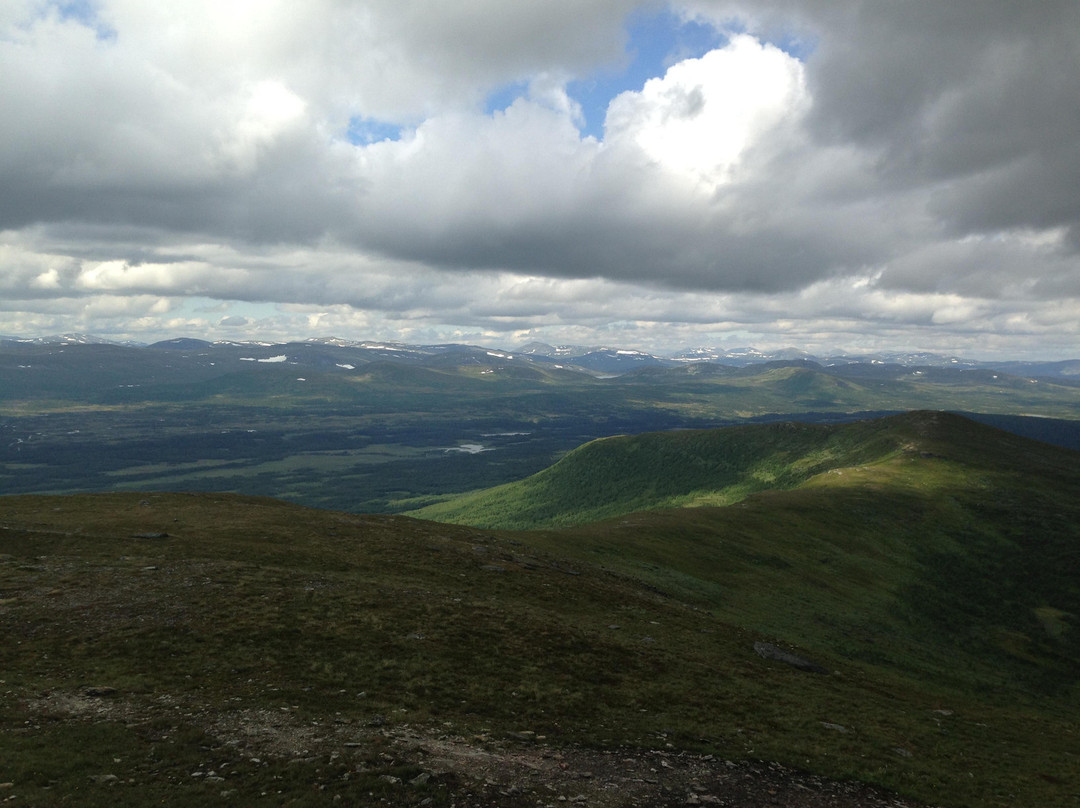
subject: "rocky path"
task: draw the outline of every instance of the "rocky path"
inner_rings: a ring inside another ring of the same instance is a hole
[[[162,698],[128,700],[121,693],[91,691],[40,693],[25,704],[29,711],[53,721],[116,721],[130,727],[146,722],[162,728],[165,716],[178,714],[216,740],[219,760],[183,776],[221,781],[220,796],[227,800],[243,782],[244,772],[286,770],[302,764],[325,782],[311,782],[334,805],[384,804],[481,808],[570,808],[667,808],[671,806],[729,806],[733,808],[920,808],[917,804],[856,783],[832,781],[768,762],[732,761],[674,750],[551,748],[527,731],[501,737],[483,735],[464,737],[445,727],[390,725],[379,718],[365,723],[266,709],[203,711]],[[383,789],[361,804],[344,786],[351,776],[378,780]],[[125,772],[102,774],[97,782],[107,786],[124,781]]]
[[[794,808],[915,808],[915,804],[874,790],[860,784],[841,783],[787,769],[775,763],[735,762],[672,750],[611,750],[553,749],[512,742],[486,743],[483,748],[458,740],[442,740],[402,735],[397,740],[433,771],[455,771],[471,784],[469,800],[458,804],[474,806],[558,806],[575,805],[613,808],[708,805],[753,808],[764,805]]]

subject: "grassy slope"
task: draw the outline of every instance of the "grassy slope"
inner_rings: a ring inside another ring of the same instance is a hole
[[[191,778],[190,772],[228,763],[244,772],[229,783],[242,803],[270,788],[318,805],[312,782],[360,799],[392,766],[377,759],[378,739],[348,750],[335,767],[303,757],[256,770],[215,731],[272,712],[309,725],[345,724],[358,740],[375,715],[398,724],[469,734],[531,729],[561,743],[656,745],[666,742],[732,757],[775,759],[825,774],[869,780],[942,805],[1068,805],[1072,706],[971,694],[947,682],[921,682],[899,669],[844,657],[843,650],[803,641],[800,650],[839,672],[831,676],[811,676],[756,657],[750,644],[765,635],[584,563],[572,567],[513,538],[392,518],[368,518],[308,511],[267,501],[171,495],[152,497],[144,507],[136,497],[17,498],[3,503],[4,530],[2,626],[10,642],[0,651],[7,690],[0,704],[0,766],[30,804],[106,805],[185,804],[214,797],[218,790]],[[41,694],[76,696],[89,685],[117,686],[127,719],[107,721],[93,714],[75,725],[31,707]],[[97,787],[90,777],[115,770],[136,781],[122,789]],[[173,530],[169,540],[135,539],[132,531]],[[346,778],[359,760],[372,776]],[[1051,750],[1039,744],[1043,735],[1061,739]],[[396,798],[417,801],[428,794],[408,792]]]
[[[835,649],[851,648],[852,655],[987,689],[1003,683],[1054,689],[1080,658],[1080,636],[1065,629],[1080,611],[1080,589],[1073,573],[1080,534],[1080,456],[945,414],[916,413],[830,428],[783,425],[650,435],[595,442],[522,484],[492,490],[492,501],[466,497],[512,524],[545,519],[561,499],[575,518],[609,509],[624,517],[532,538],[544,547],[635,576],[679,597],[700,602],[740,623],[796,641],[812,637]],[[764,490],[731,507],[627,514],[630,510],[713,499],[709,485],[720,485],[719,498],[767,483],[796,490]],[[961,641],[967,670],[957,677],[954,642]],[[929,631],[941,643],[924,643]]]
[[[1080,456],[973,424],[957,416],[916,414],[864,426],[888,425],[903,447],[880,462],[818,475],[796,490],[761,492],[730,508],[643,513],[560,532],[534,534],[534,542],[631,574],[679,597],[700,602],[751,627],[795,640],[812,638],[847,655],[933,675],[943,681],[990,690],[1001,685],[1068,693],[1080,654],[1080,635],[1070,627],[1080,614],[1080,584],[1075,573],[1080,534]]]
[[[734,506],[639,514],[561,532],[501,533],[403,519],[311,511],[267,500],[201,495],[118,495],[0,498],[0,668],[0,768],[29,804],[187,804],[218,793],[189,775],[209,759],[243,768],[243,747],[229,747],[220,728],[280,710],[303,725],[343,726],[360,738],[374,716],[427,732],[492,733],[531,729],[555,744],[673,745],[726,756],[770,759],[829,775],[867,780],[943,806],[1068,805],[1080,789],[1077,742],[1080,593],[1072,563],[1080,537],[1077,455],[1017,439],[952,417],[918,414],[867,426],[857,445],[902,445],[883,462],[815,477],[796,490],[761,492]],[[271,788],[319,805],[313,782],[357,799],[379,785],[378,738],[369,738],[332,765],[301,760],[248,772],[230,781],[242,803]],[[126,721],[92,716],[74,723],[41,712],[40,695],[74,696],[90,685],[117,686]],[[813,676],[755,656],[751,644],[761,638],[793,647],[836,673]],[[106,790],[88,780],[120,760],[135,783]],[[406,792],[389,798],[417,802],[429,792]],[[135,539],[145,531],[168,531],[168,539]]]
[[[644,502],[618,493],[650,473],[633,459],[647,445],[653,459],[667,455],[671,486],[705,500],[701,458],[717,447],[741,459],[747,469],[778,468],[784,460],[800,460],[808,472],[832,463],[832,471],[811,475],[795,490],[759,492],[732,507],[638,513],[562,531],[530,534],[533,544],[647,583],[669,596],[700,605],[726,621],[821,653],[834,654],[876,677],[885,672],[950,704],[967,699],[1013,712],[988,735],[1001,742],[977,748],[987,763],[1008,761],[1050,779],[1041,750],[1022,762],[1007,722],[1033,730],[1050,710],[1075,715],[1080,703],[1075,671],[1080,670],[1080,584],[1075,573],[1080,545],[1080,459],[1076,453],[1032,442],[948,414],[917,413],[839,428],[757,428],[758,443],[742,429],[613,440],[594,444],[590,449],[606,461],[601,479],[621,511]],[[558,492],[574,508],[588,479],[570,477]],[[1065,730],[1063,763],[1075,771],[1079,746],[1072,730]],[[672,491],[652,491],[652,503],[670,504]],[[747,445],[757,448],[748,456],[738,451]]]
[[[568,454],[554,466],[524,480],[461,496],[415,511],[413,515],[434,520],[494,528],[524,529],[582,524],[636,511],[663,508],[730,504],[757,490],[793,487],[824,471],[883,461],[899,453],[907,438],[891,422],[823,426],[788,423],[624,436],[593,441]]]

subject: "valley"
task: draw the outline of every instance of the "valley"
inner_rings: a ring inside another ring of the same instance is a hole
[[[366,513],[401,513],[458,494],[524,479],[590,440],[616,435],[786,420],[828,423],[921,408],[963,411],[1030,437],[1080,449],[1080,391],[1069,363],[1033,368],[1052,375],[1022,378],[992,368],[853,362],[828,366],[798,358],[738,365],[667,360],[627,351],[587,351],[580,356],[511,353],[467,346],[393,346],[331,341],[267,345],[174,340],[154,346],[134,347],[72,341],[36,343],[0,340],[0,493],[70,493],[96,491],[225,491],[282,498],[304,505]]]

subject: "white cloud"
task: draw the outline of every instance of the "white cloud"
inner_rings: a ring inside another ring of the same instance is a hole
[[[625,92],[611,101],[605,124],[605,143],[617,144],[630,139],[652,160],[708,192],[732,181],[745,151],[767,139],[783,120],[800,116],[807,106],[801,63],[779,50],[745,35],[734,37],[729,46],[711,51],[699,59],[687,59],[672,66],[662,78],[650,79],[639,92]]]
[[[6,331],[196,328],[283,334],[293,329],[350,329],[350,335],[468,334],[506,337],[538,333],[618,335],[667,344],[720,332],[841,341],[862,330],[883,340],[983,333],[997,346],[1072,334],[1080,313],[1080,88],[1080,6],[1066,0],[1027,4],[890,0],[821,4],[788,0],[676,0],[670,8],[731,35],[726,45],[670,67],[611,100],[602,139],[582,136],[582,109],[570,83],[629,60],[628,13],[660,7],[632,0],[425,3],[418,0],[202,1],[168,4],[118,0],[64,7],[42,0],[12,0],[0,14],[0,280]],[[356,146],[345,137],[354,120],[403,127],[401,138]],[[507,85],[525,88],[507,108],[487,114],[484,99]],[[226,314],[189,311],[185,299],[248,306]]]

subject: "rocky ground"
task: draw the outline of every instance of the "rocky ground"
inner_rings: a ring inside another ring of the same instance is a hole
[[[247,709],[225,712],[202,711],[164,697],[130,699],[108,688],[42,693],[26,701],[27,714],[35,717],[16,732],[33,733],[37,721],[108,721],[145,729],[148,742],[165,746],[173,720],[198,725],[215,744],[207,747],[206,761],[192,770],[159,774],[178,780],[194,778],[206,784],[216,799],[228,803],[243,799],[244,779],[257,777],[271,785],[282,777],[271,772],[302,768],[310,774],[311,784],[330,805],[389,804],[472,808],[503,807],[666,808],[670,806],[716,806],[804,808],[916,808],[916,804],[856,783],[832,781],[767,762],[726,760],[680,751],[674,748],[598,750],[550,746],[528,731],[505,736],[456,734],[450,727],[395,725],[378,715],[362,723],[346,719],[304,716],[293,710]],[[90,777],[100,788],[122,787],[154,772],[126,770],[122,760],[114,768]],[[378,782],[380,788],[358,797],[355,785],[364,777]],[[273,801],[273,790],[257,792]]]
[[[793,771],[775,763],[735,762],[669,750],[625,750],[603,751],[532,748],[500,744],[482,750],[467,743],[423,740],[417,744],[428,762],[462,773],[471,784],[470,793],[462,805],[490,806],[579,805],[609,808],[698,805],[753,807],[762,806],[784,806],[788,808],[871,808],[876,807],[911,808],[915,805],[857,784],[835,782]]]

